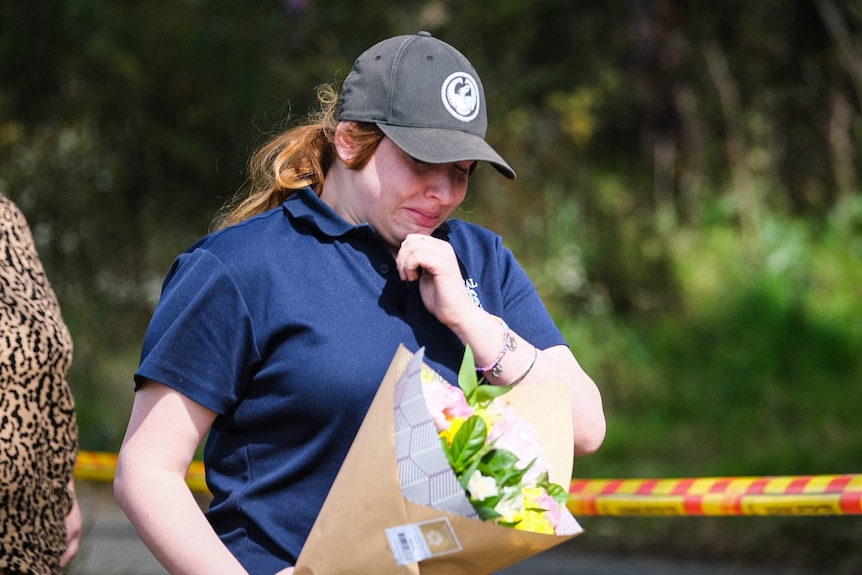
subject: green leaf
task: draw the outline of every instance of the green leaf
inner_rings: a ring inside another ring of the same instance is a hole
[[[523,469],[519,469],[514,467],[506,470],[503,474],[499,476],[499,480],[503,486],[518,486],[522,481],[524,476],[531,466],[529,465]]]
[[[483,385],[478,385],[474,392],[474,400],[476,405],[485,406],[495,399],[511,390],[515,386],[500,386],[489,384],[481,384]]]
[[[549,495],[553,497],[561,507],[565,507],[569,498],[569,494],[567,490],[558,484],[554,483],[549,483],[545,488]]]
[[[468,404],[474,407],[481,406],[486,406],[496,398],[510,391],[515,386],[498,386],[486,383],[481,385],[477,375],[474,355],[470,346],[466,344],[464,355],[458,376],[458,383],[464,394]]]
[[[477,468],[486,476],[494,477],[497,483],[498,487],[516,487],[520,485],[524,476],[533,464],[533,461],[523,469],[519,469],[515,466],[520,460],[512,453],[506,450],[496,449],[485,455],[482,460],[482,464]]]
[[[508,451],[500,449],[493,449],[483,457],[481,464],[479,468],[484,475],[498,478],[498,485],[501,485],[499,478],[515,465],[519,461],[515,455]]]
[[[473,502],[473,506],[480,518],[484,521],[494,520],[503,516],[500,513],[496,512],[494,508],[499,501],[500,497],[496,497],[492,498],[489,498],[480,502]]]
[[[454,464],[454,457],[451,449],[446,439],[440,436],[440,441],[441,447],[448,461],[451,468]]]
[[[481,452],[485,446],[487,435],[487,427],[484,421],[478,416],[475,415],[468,418],[462,425],[456,433],[450,447],[452,455],[450,462],[456,474],[461,475],[465,467],[470,463],[471,459]]]
[[[475,362],[472,350],[470,346],[466,345],[463,360],[459,371],[458,380],[459,386],[462,390],[469,404],[474,405],[472,402],[473,396],[478,385]]]

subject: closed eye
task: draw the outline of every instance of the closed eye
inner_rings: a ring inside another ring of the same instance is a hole
[[[468,180],[473,176],[478,165],[478,161],[472,161],[468,163],[452,163],[447,165],[453,170],[459,179]],[[447,164],[436,164],[424,161],[408,155],[410,159],[414,169],[418,174],[422,174],[426,173],[433,168],[443,168]]]

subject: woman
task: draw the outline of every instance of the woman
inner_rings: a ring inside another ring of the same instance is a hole
[[[82,522],[74,491],[73,473],[78,447],[74,402],[66,376],[71,363],[73,346],[56,297],[47,279],[25,217],[12,201],[0,195],[0,575],[62,573],[76,553],[80,542]]]
[[[599,391],[578,364],[533,287],[499,237],[475,225],[448,218],[465,198],[468,181],[481,160],[513,179],[514,171],[484,140],[487,123],[484,92],[472,65],[457,50],[425,33],[386,39],[360,55],[345,81],[340,99],[324,90],[320,116],[275,138],[251,159],[251,192],[227,210],[220,230],[196,243],[174,262],[144,342],[141,366],[136,374],[136,395],[114,482],[118,500],[153,553],[173,573],[289,573],[398,344],[414,350],[424,345],[428,364],[453,382],[467,343],[492,384],[522,384],[561,377],[569,383],[577,454],[595,451],[605,435]],[[205,517],[183,481],[198,444],[208,434],[204,458],[213,499]]]

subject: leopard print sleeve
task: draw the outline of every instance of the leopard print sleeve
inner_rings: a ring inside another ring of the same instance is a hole
[[[65,517],[71,509],[72,500],[67,485],[72,475],[77,452],[77,430],[73,398],[67,380],[73,349],[71,337],[63,320],[57,298],[47,279],[35,247],[30,229],[22,213],[10,200],[0,195],[0,569],[20,573],[61,573],[59,558],[65,550]]]

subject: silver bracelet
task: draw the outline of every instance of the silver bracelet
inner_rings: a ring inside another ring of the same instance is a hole
[[[516,385],[522,381],[530,372],[533,368],[536,362],[538,355],[538,348],[534,346],[534,354],[532,359],[529,365],[523,373],[517,378],[513,381],[506,385],[511,386]]]

